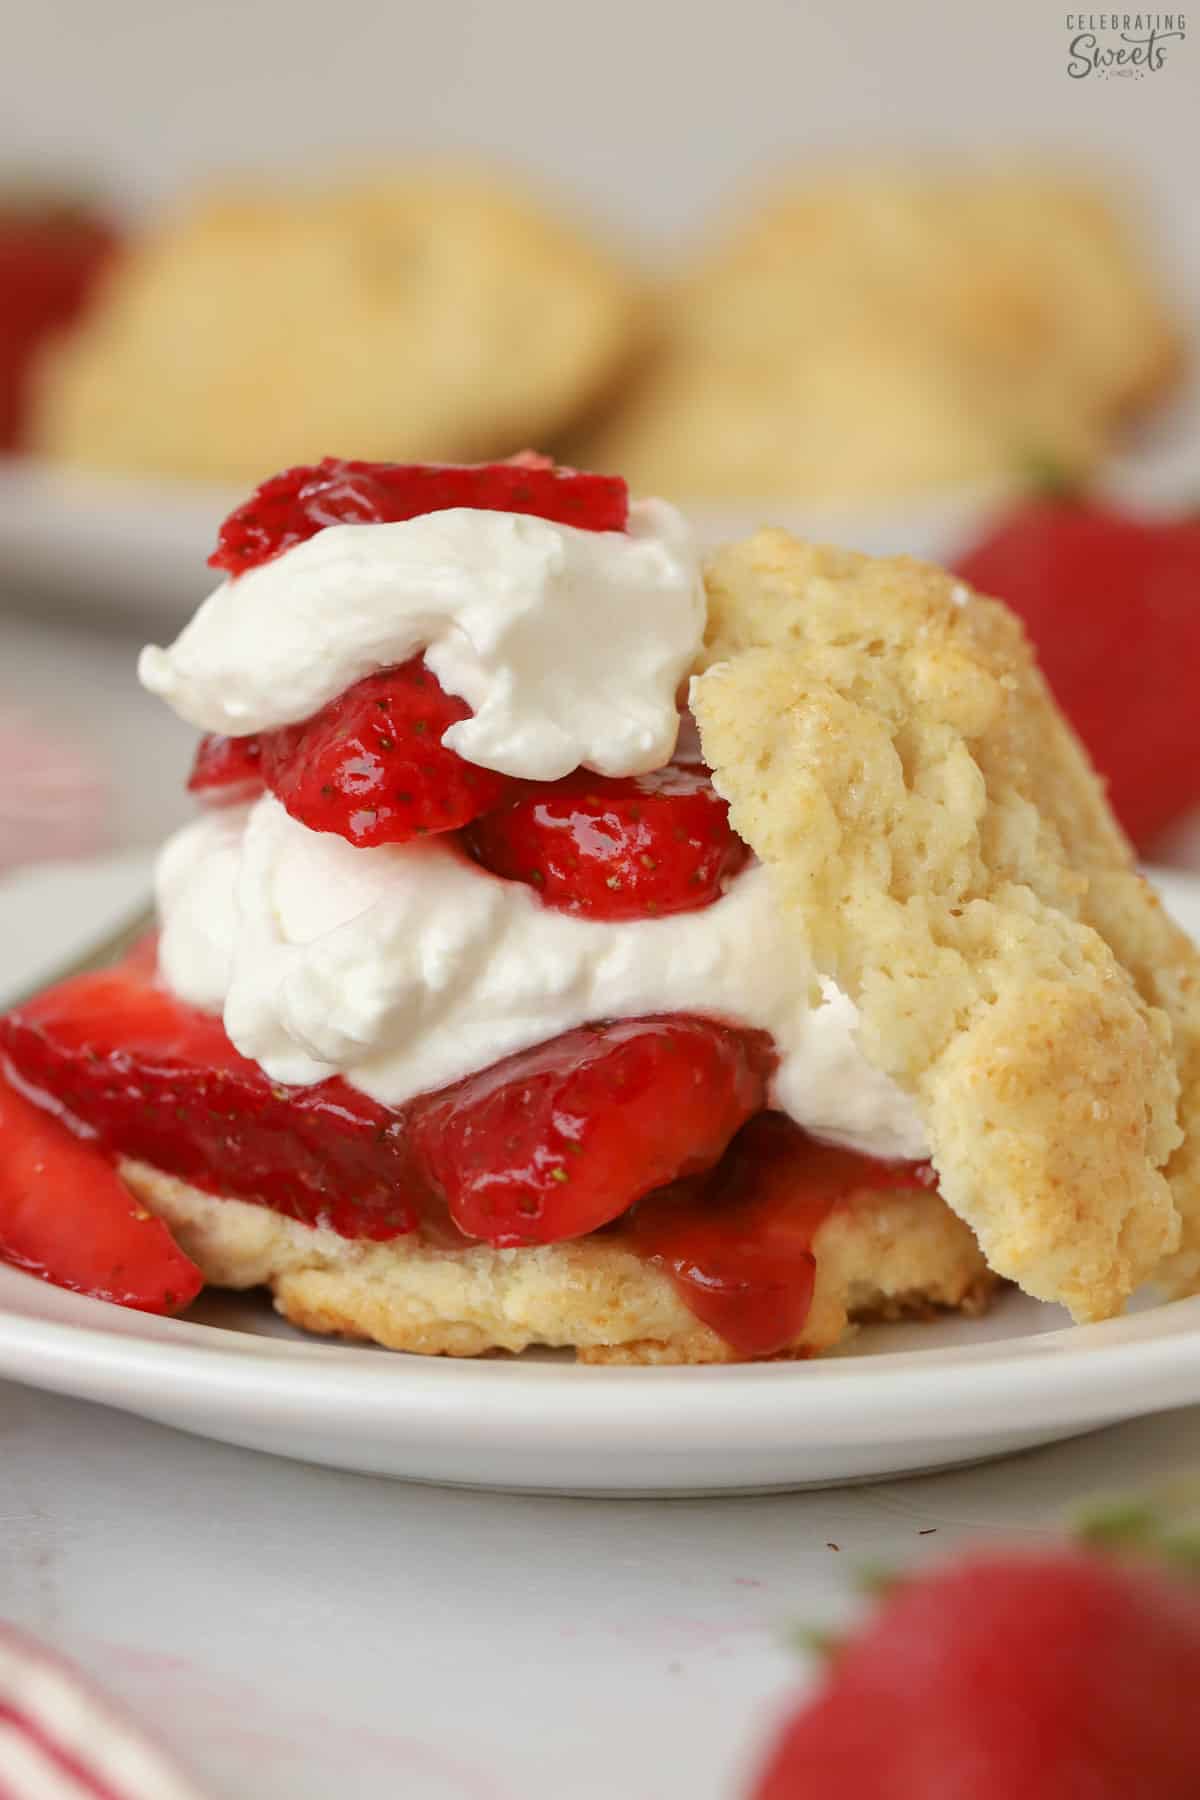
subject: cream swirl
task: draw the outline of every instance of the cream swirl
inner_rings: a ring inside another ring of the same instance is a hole
[[[147,646],[138,665],[141,682],[199,729],[238,736],[303,720],[367,674],[421,652],[442,686],[471,705],[474,716],[449,728],[443,741],[467,761],[514,776],[552,780],[581,765],[607,775],[639,774],[669,760],[677,732],[676,697],[703,641],[705,601],[697,550],[683,516],[663,501],[635,503],[625,532],[584,530],[523,515],[457,508],[389,524],[331,526],[272,560],[218,586],[169,648]]]
[[[857,1009],[832,983],[818,981],[774,898],[767,870],[752,864],[714,904],[688,914],[616,923],[585,919],[544,906],[531,889],[481,870],[449,837],[362,850],[332,834],[311,832],[268,795],[248,809],[210,813],[170,839],[159,862],[160,970],[172,990],[188,1002],[222,1015],[233,1043],[279,1082],[305,1084],[334,1074],[391,1107],[592,1020],[677,1012],[712,1016],[770,1032],[779,1055],[772,1103],[815,1134],[885,1158],[921,1157],[926,1143],[911,1101],[864,1059],[856,1041]]]

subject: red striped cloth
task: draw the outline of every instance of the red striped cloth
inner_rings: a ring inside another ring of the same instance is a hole
[[[110,792],[107,783],[78,748],[45,732],[22,713],[0,704],[0,875],[7,869],[53,859],[73,858],[96,853],[104,848],[109,835]]]
[[[201,1800],[200,1794],[138,1730],[62,1660],[6,1626],[0,1625],[0,1800]]]

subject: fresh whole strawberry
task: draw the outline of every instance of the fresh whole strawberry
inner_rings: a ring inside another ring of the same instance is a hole
[[[785,1728],[752,1792],[752,1800],[808,1800],[817,1795],[847,1800],[1195,1800],[1200,1782],[1200,1586],[1141,1564],[1125,1564],[1069,1547],[1061,1550],[970,1555],[893,1587],[864,1629],[835,1651],[825,1681]]]
[[[203,1286],[199,1270],[174,1242],[164,1224],[145,1212],[119,1177],[111,1161],[96,1144],[74,1135],[65,1123],[21,1093],[6,1075],[0,1058],[0,1258],[61,1287],[152,1313],[177,1313],[189,1304]]]
[[[117,969],[73,978],[0,1017],[0,1051],[30,1092],[95,1134],[101,1145],[217,1193],[258,1201],[305,1223],[327,1225],[346,1236],[385,1239],[410,1231],[418,1224],[421,1182],[413,1167],[403,1118],[335,1079],[308,1087],[282,1088],[233,1048],[219,1019],[193,1009],[155,985],[142,955]]]
[[[1005,600],[1024,619],[1050,685],[1108,785],[1113,810],[1135,844],[1142,849],[1179,816],[1200,803],[1200,713],[1193,685],[1200,667],[1200,516],[1158,521],[1137,517],[1096,502],[1048,499],[1025,506],[995,528],[958,563],[958,572],[977,589]]]
[[[703,907],[715,901],[750,853],[729,824],[727,804],[715,792],[708,772],[699,766],[674,764],[644,775],[607,779],[582,770],[551,783],[523,783],[502,806],[475,821],[467,835],[468,849],[492,873],[532,885],[547,905],[596,919],[621,920],[671,914]]]
[[[48,338],[70,326],[80,314],[117,246],[117,235],[107,221],[81,205],[34,194],[24,198],[0,195],[0,418],[0,449],[19,448],[26,434],[30,372],[35,358]]]
[[[628,491],[623,479],[557,467],[552,460],[527,451],[505,462],[479,465],[423,464],[412,465],[324,458],[319,464],[293,467],[267,480],[223,522],[210,564],[236,576],[334,525],[398,522],[440,510],[462,508],[520,513],[594,531],[624,531],[628,515]]]
[[[771,1053],[768,1038],[698,1018],[666,1016],[579,1028],[535,1049],[520,1053],[413,1106],[414,1150],[462,1233],[503,1248],[581,1236],[613,1220],[651,1189],[712,1166],[745,1120],[763,1106]]]

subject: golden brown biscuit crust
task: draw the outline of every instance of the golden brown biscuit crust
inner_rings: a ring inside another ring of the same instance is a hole
[[[739,1360],[733,1350],[688,1311],[667,1276],[606,1235],[525,1250],[497,1250],[481,1245],[461,1252],[405,1239],[385,1244],[353,1242],[242,1201],[212,1197],[143,1164],[124,1162],[121,1173],[139,1199],[163,1220],[212,1285],[236,1288],[268,1286],[282,1315],[307,1330],[375,1341],[389,1348],[425,1354],[469,1356],[541,1345],[574,1349],[578,1360],[591,1363],[713,1363]],[[787,1357],[814,1354],[833,1347],[857,1320],[955,1308],[972,1312],[983,1308],[995,1284],[971,1234],[929,1189],[856,1193],[829,1217],[815,1236],[816,1284],[808,1321]]]
[[[773,871],[780,896],[817,961],[859,1004],[865,1053],[913,1094],[924,1116],[944,1197],[978,1234],[990,1267],[1084,1319],[1106,1317],[1178,1246],[1179,1217],[1199,1214],[1195,1142],[1198,1111],[1197,956],[1140,879],[1081,748],[1053,704],[1016,617],[929,566],[814,547],[772,530],[718,554],[709,571],[708,669],[692,685],[703,745],[736,827]]]

